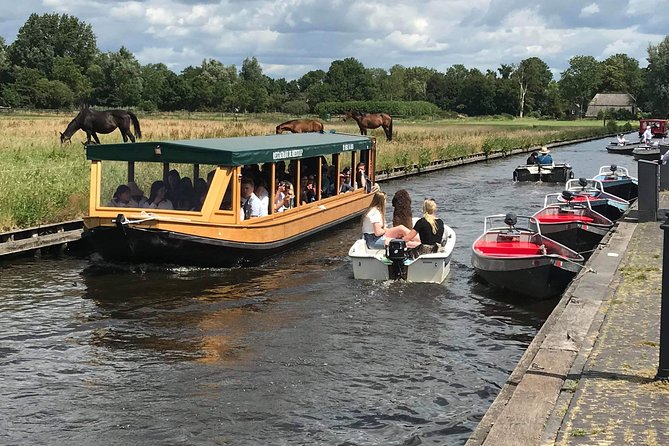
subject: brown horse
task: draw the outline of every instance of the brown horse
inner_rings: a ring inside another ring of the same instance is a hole
[[[129,139],[135,143],[135,135],[129,130],[132,123],[137,138],[141,138],[141,132],[139,123],[137,117],[131,112],[123,110],[119,110],[97,111],[85,108],[70,122],[64,132],[60,133],[61,144],[71,142],[71,137],[80,129],[87,133],[87,138],[86,144],[90,144],[92,137],[98,145],[100,142],[96,133],[108,134],[118,128],[122,135],[124,143]]]
[[[285,131],[289,131],[293,133],[321,132],[323,132],[324,127],[322,123],[316,120],[304,119],[296,119],[285,122],[281,124],[276,127],[276,134],[280,134]]]
[[[385,113],[377,113],[371,114],[365,113],[361,113],[357,111],[349,111],[344,114],[343,119],[345,121],[350,118],[354,119],[358,125],[362,136],[367,134],[367,129],[375,129],[379,127],[382,127],[386,136],[388,141],[392,141],[392,133],[393,125],[391,116]]]

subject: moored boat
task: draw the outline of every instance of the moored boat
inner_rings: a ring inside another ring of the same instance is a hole
[[[658,161],[660,158],[660,150],[659,146],[650,146],[644,145],[646,146],[641,146],[633,150],[633,154],[634,160]]]
[[[564,182],[573,177],[572,167],[567,163],[559,163],[557,164],[547,164],[543,165],[535,164],[526,164],[517,166],[513,173],[513,180],[522,182],[525,181],[560,182]]]
[[[534,299],[544,299],[559,296],[581,268],[584,261],[583,256],[561,244],[542,235],[538,222],[534,217],[516,216],[512,214],[486,216],[484,224],[484,233],[472,244],[472,264],[478,276],[491,285]]]
[[[614,163],[609,166],[601,166],[598,173],[593,179],[601,181],[603,186],[604,191],[611,194],[629,201],[638,199],[638,179],[630,176],[627,168],[618,166]]]
[[[105,260],[212,266],[227,266],[259,261],[299,244],[307,238],[358,216],[369,206],[373,194],[366,188],[343,188],[344,179],[336,174],[347,166],[352,172],[359,161],[366,164],[370,182],[374,181],[376,150],[375,140],[370,137],[327,132],[177,141],[164,141],[118,144],[88,145],[86,151],[91,167],[89,215],[84,217],[85,237],[91,241],[94,248]],[[149,197],[150,207],[142,207],[137,203],[115,204],[107,201],[119,183],[127,180],[147,190],[168,182],[172,169],[195,179],[201,193],[183,206],[176,187],[164,201]],[[241,206],[245,195],[262,181],[268,184],[266,202],[255,197],[253,206]],[[294,199],[273,187],[280,182],[295,188]],[[301,192],[311,183],[318,185],[307,201],[303,201]],[[332,180],[324,173],[326,162],[335,174]],[[285,195],[284,206],[273,205]],[[198,174],[205,168],[207,181]]]
[[[543,236],[547,237],[577,252],[587,258],[595,247],[612,227],[614,222],[591,209],[589,200],[573,202],[574,195],[569,191],[545,195],[544,208],[532,215],[538,222]],[[565,201],[559,201],[557,197],[561,197]]]
[[[605,192],[601,181],[593,179],[580,178],[576,179],[568,180],[565,187],[566,190],[574,194],[572,199],[575,203],[580,202],[588,201],[592,209],[610,220],[615,221],[619,219],[630,208],[630,202],[624,199]],[[563,197],[558,197],[559,201],[564,201]]]
[[[413,258],[405,243],[398,239],[391,240],[386,249],[368,249],[364,239],[358,239],[349,250],[348,255],[351,260],[355,279],[367,279],[383,281],[388,280],[397,280],[401,279],[410,282],[442,283],[449,273],[451,256],[456,240],[455,232],[448,226],[444,224],[444,234],[439,251],[434,253],[426,254]]]

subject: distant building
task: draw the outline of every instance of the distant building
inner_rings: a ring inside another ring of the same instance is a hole
[[[600,111],[605,111],[609,109],[617,110],[622,109],[626,110],[636,116],[637,110],[636,101],[633,96],[627,93],[597,93],[589,103],[585,116],[588,117],[596,117]]]

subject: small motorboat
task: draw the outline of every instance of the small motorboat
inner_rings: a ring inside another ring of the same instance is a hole
[[[545,195],[544,208],[532,215],[538,222],[543,236],[547,237],[577,252],[587,258],[600,241],[613,226],[613,222],[599,213],[593,211],[588,200],[576,202],[573,201],[574,195],[567,191]],[[557,200],[560,196],[564,201]]]
[[[660,158],[660,150],[659,145],[657,146],[653,145],[653,146],[644,145],[646,146],[640,146],[633,150],[633,154],[634,160],[658,161]]]
[[[383,281],[390,280],[403,280],[410,282],[442,283],[449,273],[451,256],[456,240],[455,232],[448,226],[444,224],[444,234],[439,251],[431,254],[423,254],[413,259],[410,250],[406,248],[406,243],[400,239],[392,239],[385,249],[368,249],[364,239],[358,239],[349,250],[348,255],[352,262],[354,279],[367,279]]]
[[[616,141],[611,141],[606,147],[607,152],[612,153],[631,155],[634,149],[642,145],[642,141],[633,142],[629,141],[623,143],[619,143]]]
[[[513,172],[513,180],[521,182],[524,181],[560,182],[564,182],[574,177],[571,166],[567,163],[549,164],[548,165],[530,164],[519,165]]]
[[[517,216],[513,214],[486,216],[484,224],[484,233],[472,244],[472,264],[478,276],[491,285],[535,299],[545,299],[559,296],[583,266],[584,257],[565,246],[549,238],[542,236],[539,224],[534,217]]]
[[[629,175],[627,168],[618,166],[614,163],[609,166],[601,166],[598,173],[593,179],[601,181],[605,192],[619,197],[629,201],[636,200],[638,196],[638,179]]]
[[[630,208],[630,202],[624,199],[606,192],[601,181],[594,179],[579,178],[570,180],[566,183],[565,190],[573,193],[572,202],[583,202],[587,200],[594,211],[613,221],[618,220]],[[559,201],[564,201],[563,197],[558,197]]]

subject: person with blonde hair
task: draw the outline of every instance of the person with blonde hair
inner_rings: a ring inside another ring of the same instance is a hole
[[[404,238],[410,231],[406,226],[400,225],[386,228],[385,213],[386,207],[386,194],[379,190],[374,193],[370,205],[362,218],[362,233],[368,249],[382,249],[391,239],[398,238]],[[406,246],[410,248],[420,245],[419,241],[409,239]]]
[[[421,242],[416,251],[420,254],[434,253],[438,251],[444,235],[444,224],[442,220],[436,217],[437,206],[435,200],[431,199],[425,199],[423,203],[423,217],[418,220],[414,225],[413,229],[404,237],[404,241],[408,241],[419,235]]]

